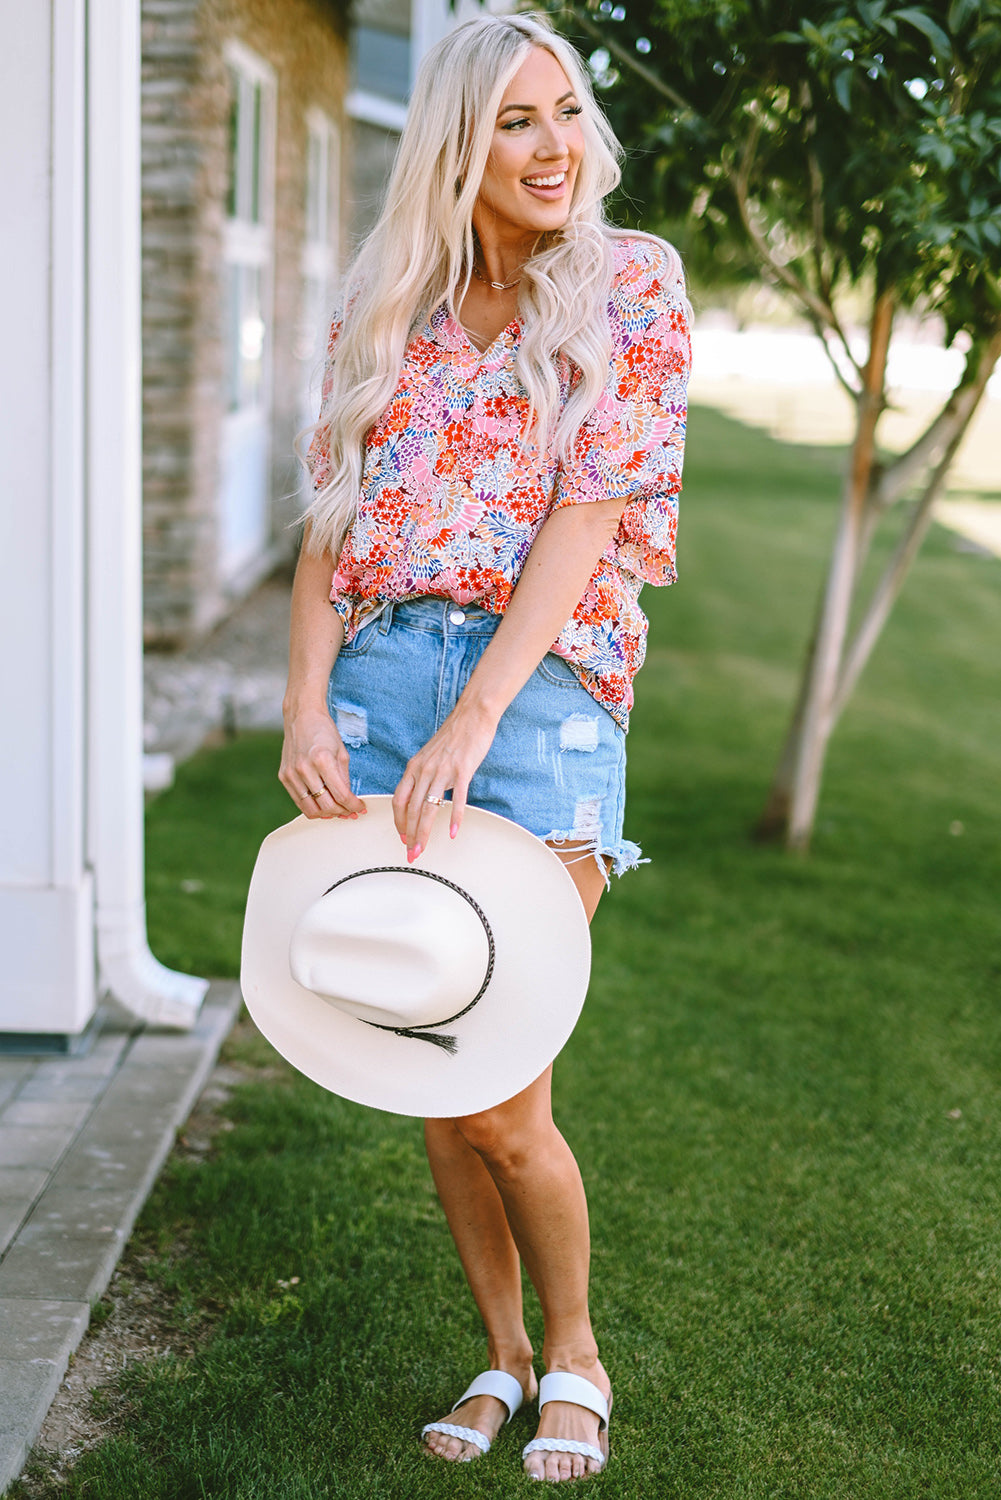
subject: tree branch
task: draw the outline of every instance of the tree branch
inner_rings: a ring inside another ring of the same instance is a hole
[[[786,846],[792,851],[806,852],[815,817],[825,756],[834,723],[833,708],[858,572],[858,541],[867,504],[874,450],[875,427],[883,406],[886,364],[895,307],[893,292],[884,289],[875,297],[870,322],[869,353],[857,406],[856,431],[842,493],[842,504],[819,615],[816,646],[809,663],[810,681],[804,703],[791,780]]]
[[[988,340],[979,346],[975,375],[962,392],[964,399],[944,448],[912,513],[892,557],[874,590],[864,616],[844,656],[833,705],[833,720],[840,716],[868,660],[931,522],[934,502],[939,497],[954,458],[1001,353],[1001,328],[1000,324]]]
[[[813,236],[814,259],[819,285],[825,300],[831,302],[831,284],[824,261],[824,235],[823,216],[822,177],[816,153],[812,148],[808,148],[806,154],[811,193],[811,224]]]
[[[823,323],[815,316],[810,308],[805,308],[806,315],[821,342],[837,380],[854,403],[858,401],[860,394],[859,388],[846,377],[834,355],[827,333],[833,328],[831,322]],[[854,369],[860,373],[860,368],[849,350],[846,337],[838,324],[837,335]],[[832,318],[837,319],[832,310]]]
[[[697,113],[685,98],[664,81],[652,70],[637,60],[631,53],[599,26],[585,13],[572,4],[567,4],[562,8],[572,16],[579,27],[601,43],[612,56],[635,73],[648,85],[679,109]]]
[[[808,81],[803,79],[800,90],[800,102],[804,117],[803,132],[806,143],[806,159],[810,185],[810,202],[814,261],[819,288],[825,301],[832,306],[832,285],[825,266],[824,253],[825,249],[823,199],[823,179],[817,155],[812,143],[817,133],[817,120],[812,111],[812,95]]]
[[[948,442],[956,422],[962,423],[964,430],[969,418],[966,408],[976,406],[981,396],[977,388],[980,376],[982,347],[995,347],[1001,330],[1000,323],[988,332],[986,346],[974,343],[968,352],[962,376],[942,407],[925,430],[906,451],[885,466],[876,497],[879,510],[886,510],[907,491],[914,480],[931,462],[935,462],[942,446]]]
[[[761,128],[760,120],[755,120],[748,134],[741,156],[739,168],[733,173],[731,179],[739,213],[746,232],[758,256],[771,271],[799,300],[827,348],[827,341],[821,330],[828,329],[838,338],[851,365],[862,383],[862,371],[851,352],[845,333],[829,301],[820,297],[786,265],[776,259],[753,219],[749,201],[749,179]],[[829,357],[841,382],[856,400],[859,395],[844,378],[828,349]]]

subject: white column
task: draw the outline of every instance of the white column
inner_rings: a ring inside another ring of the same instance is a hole
[[[140,1017],[173,1025],[193,1023],[205,984],[157,966],[146,947],[143,899],[139,452],[140,432],[139,351],[138,0],[0,1],[0,203],[0,328],[0,589],[5,627],[0,636],[0,692],[5,711],[0,797],[0,1033],[73,1038],[85,1028],[104,990]]]
[[[0,679],[5,723],[0,794],[0,1032],[78,1034],[94,1010],[93,892],[84,856],[84,728],[85,635],[83,611],[84,447],[84,45],[82,0],[26,5],[4,0],[0,15],[3,86],[0,90],[0,188],[5,207],[0,220],[0,326],[5,330],[0,353],[0,593],[5,621],[0,643]]]
[[[88,0],[88,430],[87,453],[88,529],[88,688],[87,743],[88,857],[95,874],[97,950],[100,986],[134,1015],[158,1024],[191,1026],[207,987],[205,981],[165,969],[148,951],[145,920],[142,758],[141,365],[140,21],[138,0]]]

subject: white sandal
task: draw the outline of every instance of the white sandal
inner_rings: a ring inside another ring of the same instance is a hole
[[[521,1454],[523,1460],[535,1452],[551,1452],[581,1455],[599,1466],[599,1472],[608,1462],[609,1450],[607,1429],[611,1406],[611,1397],[607,1401],[598,1387],[584,1378],[568,1372],[555,1372],[541,1377],[539,1389],[539,1410],[551,1402],[566,1402],[580,1406],[594,1413],[599,1419],[599,1440],[601,1447],[568,1439],[554,1438],[538,1438],[528,1443]]]
[[[507,1408],[508,1414],[505,1422],[509,1422],[523,1403],[524,1393],[520,1382],[506,1371],[490,1370],[478,1375],[450,1410],[455,1411],[467,1401],[478,1396],[491,1396],[498,1400]],[[421,1440],[430,1432],[436,1432],[459,1439],[476,1447],[485,1455],[490,1451],[491,1440],[478,1430],[446,1422],[435,1422],[424,1425],[421,1432]],[[461,1461],[473,1461],[471,1457]]]

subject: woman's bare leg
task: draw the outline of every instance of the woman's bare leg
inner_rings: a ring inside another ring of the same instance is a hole
[[[527,1399],[534,1399],[538,1387],[532,1368],[533,1349],[523,1323],[521,1269],[520,1260],[497,1188],[482,1160],[451,1119],[430,1119],[425,1122],[425,1142],[435,1184],[468,1281],[487,1332],[489,1368],[504,1370],[519,1380]],[[442,1419],[483,1432],[491,1441],[507,1418],[506,1407],[492,1397],[476,1397]],[[479,1457],[479,1449],[457,1438],[430,1432],[423,1441],[436,1456],[459,1461]]]
[[[598,1358],[588,1312],[589,1234],[586,1199],[577,1163],[551,1118],[551,1067],[528,1089],[495,1109],[458,1120],[428,1120],[426,1138],[434,1178],[466,1275],[486,1326],[492,1368],[503,1368],[520,1380],[529,1398],[534,1394],[530,1345],[522,1320],[519,1251],[541,1301],[545,1329],[543,1355],[547,1371],[564,1369],[585,1376],[607,1393],[610,1385]],[[536,1434],[596,1443],[598,1418],[571,1403],[549,1403]],[[577,887],[590,921],[604,888],[604,879],[594,860],[565,847],[557,849]],[[505,1418],[504,1406],[490,1398],[477,1398],[457,1410],[450,1420],[494,1436]],[[536,1453],[526,1463],[529,1472],[548,1479],[579,1477],[594,1465],[577,1455]],[[427,1446],[441,1457],[460,1459],[476,1456],[478,1449],[441,1434],[428,1434]]]

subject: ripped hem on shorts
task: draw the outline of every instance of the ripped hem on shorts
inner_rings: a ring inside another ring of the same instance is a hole
[[[602,847],[598,839],[582,838],[579,832],[564,832],[556,830],[544,836],[544,842],[559,851],[561,846],[572,845],[570,856],[562,861],[569,865],[587,858],[594,859],[605,881],[606,890],[610,887],[610,875],[620,877],[625,873],[651,861],[643,857],[641,847],[632,841],[624,840],[612,848]]]

